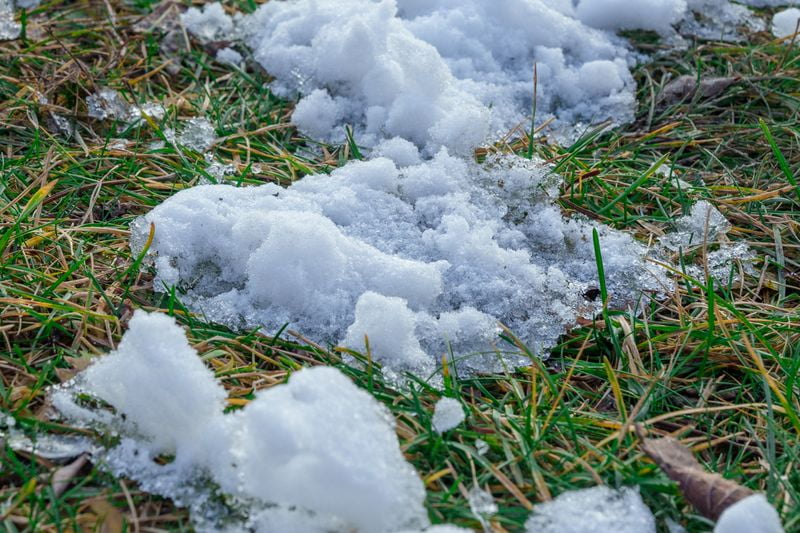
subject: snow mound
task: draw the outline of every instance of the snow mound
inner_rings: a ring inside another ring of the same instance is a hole
[[[292,119],[309,136],[328,141],[344,140],[344,125],[354,125],[358,144],[371,147],[383,140],[398,136],[412,142],[431,156],[444,146],[454,153],[464,154],[531,118],[534,63],[538,67],[537,122],[554,117],[566,123],[612,119],[619,123],[632,119],[634,82],[628,68],[634,59],[622,42],[609,33],[594,29],[538,0],[516,0],[500,4],[489,0],[450,1],[299,0],[264,4],[244,26],[256,60],[275,78],[272,87],[278,95],[291,98],[301,96]],[[625,25],[667,25],[660,12],[629,7],[624,11],[635,13]],[[668,9],[672,18],[682,0],[672,0]]]
[[[238,498],[256,531],[276,531],[276,524],[287,525],[282,530],[308,530],[299,525],[317,524],[323,530],[395,531],[408,528],[417,529],[428,526],[422,482],[401,453],[389,412],[337,370],[321,367],[297,371],[285,383],[260,392],[243,410],[223,415],[226,393],[188,343],[183,331],[168,316],[137,311],[118,349],[94,363],[73,382],[53,393],[54,406],[71,419],[109,426],[121,433],[120,443],[106,454],[103,462],[117,475],[125,475],[141,483],[142,489],[176,499],[177,504],[190,506],[211,530],[220,516],[222,504],[203,480],[211,480],[226,494]],[[92,410],[78,404],[77,395],[87,395],[112,407],[115,412]],[[154,462],[155,456],[174,455],[174,460],[164,465]]]
[[[464,422],[465,418],[463,407],[458,400],[447,397],[439,399],[435,405],[432,421],[434,429],[439,433],[443,433],[452,429]]]
[[[570,491],[562,494],[552,501],[536,505],[531,516],[526,523],[526,530],[531,533],[656,533],[655,519],[636,489],[626,488],[615,490],[605,486],[598,486],[589,489]]]
[[[545,164],[512,156],[492,156],[483,166],[456,158],[443,151],[430,161],[402,168],[383,158],[351,163],[329,175],[308,176],[285,189],[272,184],[256,187],[200,186],[178,193],[132,225],[132,248],[139,253],[153,223],[157,230],[149,253],[157,272],[155,289],[179,286],[188,305],[212,320],[234,328],[262,326],[273,334],[286,324],[317,340],[365,352],[367,338],[372,358],[396,371],[411,370],[422,376],[432,371],[449,346],[458,355],[476,355],[458,363],[458,369],[489,370],[497,367],[498,321],[509,327],[542,356],[579,317],[591,317],[600,304],[584,294],[598,284],[591,230],[598,229],[612,302],[622,306],[637,303],[643,291],[659,292],[670,287],[664,272],[645,263],[646,249],[627,235],[579,218],[565,218],[556,203],[560,178]],[[522,357],[507,363],[526,363]]]
[[[754,494],[738,502],[725,510],[719,518],[713,533],[784,533],[779,516],[775,509],[767,500],[763,494]]]

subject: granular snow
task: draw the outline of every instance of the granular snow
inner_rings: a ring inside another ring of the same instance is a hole
[[[432,419],[432,423],[435,430],[440,434],[455,428],[465,420],[465,414],[462,405],[458,400],[447,397],[443,397],[435,404],[434,413]]]
[[[531,516],[526,523],[527,533],[656,533],[655,520],[649,508],[644,504],[637,489],[627,488],[615,490],[605,486],[598,486],[592,488],[565,492],[552,501],[535,505]]]
[[[212,531],[226,511],[208,484],[210,480],[229,496],[236,497],[260,526],[255,530],[268,532],[275,523],[293,524],[293,530],[313,519],[317,524],[336,525],[335,530],[388,531],[423,528],[429,523],[423,504],[425,495],[423,485],[413,468],[403,459],[388,411],[336,369],[321,367],[294,372],[286,384],[262,391],[243,410],[223,415],[226,393],[188,343],[183,331],[167,315],[136,312],[118,349],[99,360],[53,395],[53,404],[66,418],[120,432],[120,444],[97,458],[115,474],[139,481],[141,489],[175,499],[177,504],[191,507],[195,518]],[[88,395],[114,408],[114,412],[93,410],[78,404],[78,395]],[[161,454],[174,455],[174,460],[162,466],[153,460]]]
[[[364,351],[366,335],[373,359],[396,371],[410,370],[426,376],[450,347],[455,354],[473,356],[458,361],[458,369],[484,371],[501,368],[497,361],[498,321],[512,329],[535,353],[544,356],[562,334],[582,317],[590,318],[600,305],[583,295],[598,284],[591,230],[598,228],[612,304],[636,305],[643,291],[660,292],[670,287],[663,271],[645,262],[646,248],[627,235],[579,218],[564,218],[555,202],[560,180],[546,164],[510,156],[492,156],[483,166],[455,158],[443,151],[430,161],[399,169],[388,158],[351,163],[329,175],[308,176],[285,189],[273,184],[258,187],[200,186],[178,193],[133,224],[132,245],[137,254],[147,239],[151,222],[157,230],[149,252],[157,272],[155,289],[177,286],[184,292],[183,301],[212,320],[236,328],[261,326],[272,335],[286,324],[316,340]],[[526,358],[507,356],[507,364],[526,364]]]

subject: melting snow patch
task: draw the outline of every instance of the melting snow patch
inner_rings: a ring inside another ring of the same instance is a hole
[[[239,511],[227,511],[227,520],[236,523],[237,513],[249,517],[249,526],[258,531],[338,530],[391,531],[422,528],[428,524],[422,483],[400,451],[390,414],[367,393],[335,369],[321,367],[294,372],[287,383],[262,391],[243,410],[223,415],[226,393],[188,343],[182,330],[168,316],[137,311],[118,349],[97,361],[70,383],[56,390],[52,403],[67,418],[120,431],[120,443],[99,458],[116,475],[129,477],[140,483],[141,489],[175,499],[178,505],[189,506],[201,529],[214,530],[226,513],[221,494],[237,498]],[[88,408],[78,403],[78,395],[87,395],[113,408],[114,412]],[[164,465],[154,462],[159,455],[174,455],[174,460]]]
[[[465,420],[465,415],[462,404],[457,400],[449,397],[445,397],[436,402],[432,421],[433,427],[440,434],[455,428]]]
[[[397,371],[410,370],[425,376],[448,350],[473,357],[458,361],[459,369],[487,371],[500,368],[497,351],[498,322],[504,323],[536,352],[543,355],[579,317],[591,317],[600,304],[583,295],[598,284],[591,230],[599,230],[610,294],[615,305],[636,305],[643,291],[659,292],[670,288],[664,272],[644,261],[648,250],[626,234],[576,218],[564,218],[555,202],[561,179],[542,163],[509,156],[492,157],[483,166],[440,153],[431,161],[401,168],[384,158],[352,163],[327,175],[309,176],[284,189],[272,184],[257,187],[201,186],[180,192],[132,224],[132,247],[140,251],[154,223],[157,231],[149,252],[157,271],[155,287],[180,286],[186,303],[212,320],[235,328],[264,326],[272,334],[287,324],[316,340],[364,351],[367,337],[373,359]],[[526,364],[527,359],[507,357],[507,364]]]
[[[732,226],[723,214],[707,201],[702,200],[695,203],[687,215],[678,219],[675,223],[674,231],[666,235],[660,239],[661,244],[670,250],[675,251],[718,241],[719,237],[727,233]]]
[[[660,238],[660,244],[672,252],[689,252],[703,246],[711,249],[706,252],[704,265],[686,264],[686,273],[700,280],[706,280],[706,273],[718,283],[727,284],[731,278],[738,279],[740,275],[731,271],[737,263],[742,264],[744,272],[753,273],[752,263],[756,256],[754,251],[745,243],[730,243],[725,236],[731,228],[731,224],[723,214],[707,201],[702,200],[695,203],[688,214],[676,220],[674,230]]]
[[[527,532],[532,533],[656,533],[655,519],[636,489],[626,488],[615,490],[605,486],[599,486],[588,489],[571,491],[562,494],[552,501],[536,505],[526,524]]]

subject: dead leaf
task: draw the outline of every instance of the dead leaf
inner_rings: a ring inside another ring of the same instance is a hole
[[[739,81],[739,77],[712,77],[699,79],[695,76],[687,75],[683,75],[673,80],[666,85],[659,96],[659,102],[668,105],[676,103],[699,96],[702,99],[707,99],[715,97],[721,94],[730,86]]]
[[[641,438],[640,448],[647,455],[673,480],[677,482],[686,499],[704,516],[716,521],[724,510],[741,500],[754,494],[751,490],[744,487],[715,473],[707,472],[695,458],[688,448],[672,437],[665,437],[659,439]]]
[[[82,454],[69,464],[56,470],[52,477],[51,486],[56,497],[60,496],[67,488],[71,482],[81,469],[88,461],[88,454]]]
[[[90,501],[89,504],[92,510],[97,517],[97,520],[93,529],[102,533],[120,533],[123,531],[124,521],[123,516],[120,510],[106,500],[98,498]]]

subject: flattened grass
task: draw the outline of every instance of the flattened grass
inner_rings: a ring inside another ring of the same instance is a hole
[[[154,292],[151,272],[140,271],[128,247],[128,223],[171,195],[209,176],[203,156],[159,141],[184,118],[206,115],[217,128],[216,158],[237,168],[225,181],[247,186],[270,181],[285,185],[309,173],[328,171],[359,154],[352,145],[311,150],[287,122],[292,107],[269,94],[266,75],[253,66],[244,71],[221,66],[197,43],[184,42],[178,50],[162,50],[160,32],[136,33],[130,27],[153,5],[53,1],[27,15],[27,39],[0,43],[0,336],[0,407],[26,436],[86,433],[49,420],[46,390],[116,345],[134,308],[159,309],[174,314],[187,329],[191,342],[228,388],[232,407],[245,404],[256,390],[283,382],[292,371],[311,364],[337,365],[394,412],[403,449],[427,485],[431,518],[479,528],[466,500],[474,484],[490,490],[501,508],[490,524],[497,531],[520,531],[531,505],[567,490],[600,484],[637,484],[663,527],[668,517],[695,531],[711,528],[687,506],[675,486],[638,452],[634,423],[656,434],[674,434],[693,448],[708,468],[766,493],[782,514],[788,532],[800,528],[798,455],[800,351],[798,201],[796,182],[800,160],[800,53],[761,34],[747,44],[699,43],[684,52],[667,52],[637,70],[640,107],[636,122],[560,148],[522,138],[500,149],[534,153],[556,163],[566,180],[561,200],[565,209],[637,234],[644,242],[656,239],[699,198],[713,202],[734,225],[727,238],[747,243],[757,252],[756,273],[722,285],[680,275],[678,290],[665,300],[649,302],[639,317],[615,310],[567,334],[548,360],[507,375],[464,378],[451,364],[445,393],[460,397],[469,412],[467,423],[441,437],[431,429],[432,406],[442,393],[423,386],[411,393],[386,387],[375,374],[343,366],[340,356],[299,337],[292,343],[257,332],[230,332],[185,311],[177,291]],[[51,531],[124,525],[130,530],[189,528],[186,512],[94,467],[84,467],[66,492],[56,497],[49,482],[57,463],[4,445],[0,475],[0,521],[8,531]],[[131,103],[162,102],[169,110],[164,120],[135,126],[89,119],[84,99],[102,85],[120,90]],[[683,75],[734,77],[736,81],[717,97],[665,103],[659,96],[670,79]],[[53,115],[66,117],[76,130],[68,137],[53,124]]]

